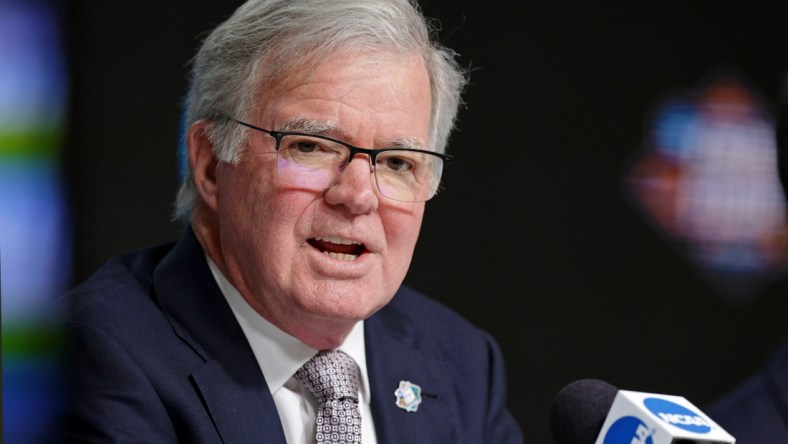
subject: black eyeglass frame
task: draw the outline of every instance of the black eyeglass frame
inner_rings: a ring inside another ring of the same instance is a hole
[[[350,152],[350,154],[345,165],[349,164],[358,153],[367,154],[370,158],[370,162],[373,168],[375,168],[375,162],[378,154],[389,151],[406,151],[426,154],[438,157],[443,160],[444,166],[449,164],[454,160],[453,156],[432,151],[413,148],[397,147],[393,147],[377,149],[372,149],[357,147],[346,142],[325,136],[300,132],[278,131],[265,129],[228,116],[223,117],[228,120],[249,128],[266,133],[273,137],[276,142],[275,149],[278,153],[280,147],[281,141],[285,136],[301,136],[321,138],[339,144],[348,148]]]

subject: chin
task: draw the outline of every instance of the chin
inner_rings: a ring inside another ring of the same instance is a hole
[[[313,297],[311,306],[304,307],[307,311],[312,312],[315,316],[340,321],[352,321],[354,322],[365,319],[372,315],[388,303],[393,295],[387,297],[379,296],[372,296],[375,292],[368,290],[334,288],[330,290],[319,292]],[[376,291],[380,295],[380,289]]]

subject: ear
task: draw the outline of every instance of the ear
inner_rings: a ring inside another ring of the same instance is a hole
[[[196,122],[189,127],[187,134],[187,145],[189,160],[195,186],[203,202],[215,212],[218,211],[218,186],[216,172],[218,162],[213,151],[213,144],[207,134],[207,130],[211,122],[203,119]]]

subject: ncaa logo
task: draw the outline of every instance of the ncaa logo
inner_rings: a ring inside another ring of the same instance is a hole
[[[701,434],[708,433],[712,430],[707,421],[696,413],[681,405],[659,398],[647,398],[643,401],[646,408],[665,422],[684,430]]]
[[[638,418],[633,416],[625,416],[615,421],[610,427],[605,435],[603,444],[653,444],[652,436],[655,430],[649,428],[645,422]]]

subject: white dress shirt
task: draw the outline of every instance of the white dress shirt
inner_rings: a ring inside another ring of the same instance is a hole
[[[318,404],[314,396],[298,381],[292,375],[319,351],[305,344],[298,339],[284,332],[257,313],[246,301],[221,272],[213,261],[205,255],[214,278],[236,317],[251,347],[273,397],[288,444],[314,444],[316,413]],[[371,398],[366,364],[363,321],[358,321],[341,346],[337,348],[352,357],[359,366],[361,381],[359,389],[359,405],[362,429],[362,443],[367,444],[377,444],[370,404]]]

